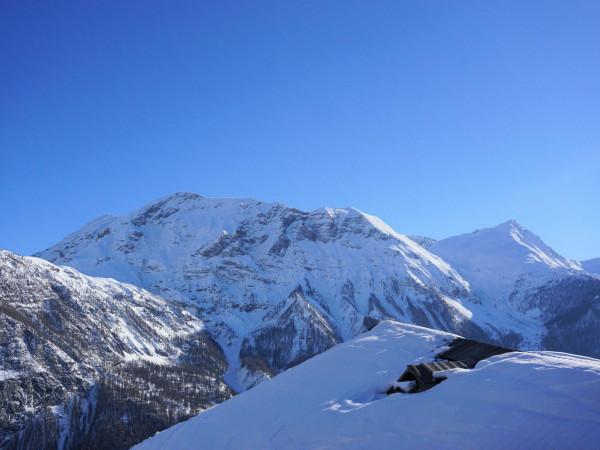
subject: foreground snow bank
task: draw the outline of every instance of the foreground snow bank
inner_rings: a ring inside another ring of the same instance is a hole
[[[383,322],[369,333],[334,348],[196,417],[160,433],[136,447],[141,450],[174,449],[288,449],[293,450],[310,449],[487,448],[597,448],[600,437],[600,361],[562,353],[549,352],[508,353],[483,361],[473,370],[456,370],[451,372],[448,379],[433,389],[419,394],[398,394],[387,397],[384,392],[409,363],[430,361],[454,336],[446,333],[394,322]]]

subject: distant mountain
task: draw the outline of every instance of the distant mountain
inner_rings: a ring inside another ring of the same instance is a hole
[[[207,333],[202,322],[183,309],[139,288],[107,279],[90,278],[68,267],[59,267],[38,258],[22,257],[0,250],[0,448],[25,450],[85,448],[106,449],[124,449],[159,430],[201,411],[231,396],[231,391],[222,380],[227,366],[224,355]]]
[[[580,263],[584,270],[597,275],[600,275],[600,258],[594,258],[596,259],[585,260]]]
[[[526,348],[541,348],[564,351],[600,357],[600,348],[595,344],[600,338],[600,279],[584,271],[579,263],[561,256],[534,234],[512,220],[494,227],[441,240],[430,246],[429,250],[444,259],[468,281],[474,295],[480,298],[482,307],[486,310],[506,310],[508,316],[514,317],[526,326],[522,330],[515,328],[520,340],[518,346]]]
[[[425,449],[454,449],[461,448],[502,449],[513,448],[594,449],[600,439],[600,404],[600,360],[553,352],[507,353],[482,361],[472,370],[457,369],[437,374],[448,378],[428,392],[412,394],[384,394],[410,363],[429,361],[455,337],[441,332],[395,322],[383,322],[368,333],[336,347],[196,417],[164,431],[135,447],[136,450],[195,449],[200,444],[209,449],[281,450],[342,448],[347,450],[412,448]]]
[[[226,380],[239,391],[260,381],[367,329],[375,320],[393,318],[479,337],[491,336],[501,340],[501,332],[487,325],[483,314],[481,323],[473,320],[470,311],[472,297],[467,283],[451,266],[407,237],[397,233],[379,219],[352,208],[325,208],[307,212],[277,204],[245,199],[212,199],[189,193],[178,193],[156,201],[123,217],[106,216],[96,220],[39,255],[55,263],[71,265],[88,274],[106,276],[138,285],[171,300],[192,306],[227,354],[231,369]]]
[[[70,265],[90,275],[105,276],[137,285],[192,310],[204,322],[209,333],[222,346],[230,366],[225,380],[239,392],[371,327],[377,320],[394,319],[521,348],[550,348],[597,356],[600,351],[592,341],[598,337],[597,295],[600,291],[600,280],[586,273],[577,263],[559,255],[533,234],[511,221],[496,227],[439,241],[415,236],[420,243],[395,231],[378,218],[352,208],[323,208],[308,213],[279,204],[246,199],[213,199],[190,193],[174,193],[122,217],[103,216],[38,255],[58,264]],[[568,337],[577,329],[576,338]]]
[[[468,280],[476,295],[481,297],[505,300],[517,289],[519,290],[544,283],[582,270],[579,264],[560,255],[547,245],[536,235],[520,226],[516,221],[512,220],[494,227],[478,230],[474,232],[440,240],[430,245],[429,249],[449,263]]]

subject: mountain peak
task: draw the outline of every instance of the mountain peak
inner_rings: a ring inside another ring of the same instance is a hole
[[[522,227],[520,223],[513,219],[510,219],[494,227],[493,228],[501,230],[517,230],[521,231],[525,229],[526,228]]]
[[[189,191],[178,191],[163,197],[166,199],[197,199],[204,198],[203,196],[197,193]]]
[[[471,233],[456,236],[441,240],[430,246],[429,250],[446,260],[464,276],[471,281],[471,285],[483,295],[497,298],[508,296],[515,286],[516,282],[524,277],[534,284],[557,276],[561,276],[567,271],[580,271],[581,267],[573,261],[557,253],[539,237],[512,219],[494,227],[481,229]]]
[[[142,209],[145,209],[153,207],[157,205],[174,204],[172,203],[178,204],[186,202],[204,199],[204,197],[196,193],[190,192],[185,192],[175,192],[152,201],[145,205]]]

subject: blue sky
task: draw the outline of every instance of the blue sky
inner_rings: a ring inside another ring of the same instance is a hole
[[[541,236],[558,251],[573,258],[600,257],[600,34],[598,1],[389,1],[161,2],[148,0],[121,2],[12,1],[0,5],[0,203],[0,247],[26,254],[45,248],[100,214],[128,212],[155,198],[176,191],[193,191],[207,196],[252,197],[308,209],[324,206],[353,206],[383,218],[400,232],[423,234],[439,238],[514,219]]]

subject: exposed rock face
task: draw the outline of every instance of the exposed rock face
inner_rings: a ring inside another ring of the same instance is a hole
[[[265,317],[266,322],[271,325],[266,325],[252,333],[243,340],[240,353],[242,361],[259,359],[265,362],[271,373],[275,373],[300,363],[306,359],[327,349],[340,341],[337,333],[324,315],[307,301],[302,288],[300,287],[291,293],[287,300],[276,305]]]
[[[226,365],[223,353],[206,332],[202,322],[186,311],[139,288],[105,279],[96,279],[82,275],[73,269],[58,267],[41,259],[20,257],[0,250],[0,447],[26,449],[57,448],[126,448],[151,434],[229,397],[232,393],[223,381]],[[177,380],[189,383],[189,389],[171,384]],[[130,426],[135,419],[144,422],[143,426]]]
[[[572,278],[550,283],[539,289],[532,297],[539,306],[545,321],[545,332],[542,343],[543,347],[550,350],[558,350],[600,358],[600,278],[582,276],[578,278]],[[556,302],[556,299],[568,299],[568,301]]]

